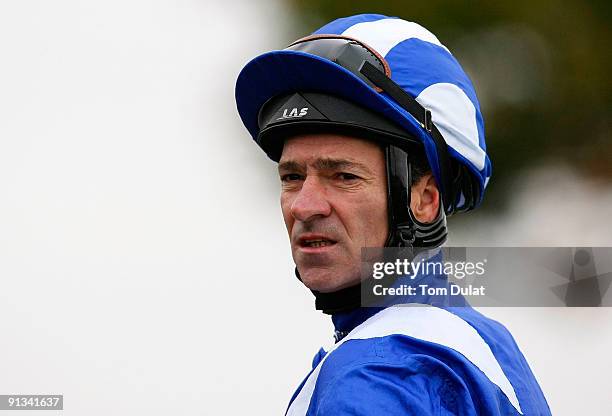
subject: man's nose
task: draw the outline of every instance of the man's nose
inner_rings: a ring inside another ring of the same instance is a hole
[[[305,222],[310,220],[318,216],[325,217],[331,215],[331,206],[328,201],[324,186],[317,177],[308,176],[304,181],[300,190],[293,202],[291,206],[291,213],[294,218],[300,221]]]

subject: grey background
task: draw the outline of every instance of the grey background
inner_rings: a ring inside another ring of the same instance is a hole
[[[0,358],[0,394],[64,394],[66,415],[147,414],[281,414],[319,346],[332,342],[330,319],[313,310],[312,296],[294,280],[290,252],[280,214],[275,168],[250,140],[237,115],[232,93],[236,76],[248,59],[266,50],[283,46],[279,40],[292,20],[287,7],[278,1],[112,0],[103,2],[69,0],[0,2]],[[606,415],[612,412],[609,396],[612,340],[611,309],[575,309],[511,308],[484,311],[507,325],[530,361],[555,415]],[[568,166],[539,166],[529,173],[505,216],[475,214],[453,226],[453,245],[535,245],[584,246],[611,245],[612,188],[582,179]]]

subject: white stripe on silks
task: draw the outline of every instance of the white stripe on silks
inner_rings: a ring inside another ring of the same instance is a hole
[[[308,377],[303,387],[287,411],[287,416],[304,416],[308,409],[321,368],[325,361],[333,352],[345,342],[354,339],[368,339],[378,337],[383,337],[395,334],[405,335],[444,346],[460,353],[477,367],[495,384],[499,387],[519,413],[522,413],[515,391],[500,366],[487,343],[480,336],[475,329],[462,319],[443,309],[420,304],[409,304],[390,307],[376,314],[357,327],[330,350]]]
[[[468,160],[480,171],[484,169],[486,155],[484,150],[480,147],[476,117],[476,110],[472,102],[461,88],[451,83],[436,83],[427,87],[416,97],[416,101],[431,111],[433,122],[441,133],[447,144]]]
[[[357,23],[346,30],[341,34],[358,39],[371,47],[384,57],[385,57],[390,50],[402,41],[412,38],[416,38],[439,46],[449,51],[438,39],[436,36],[423,27],[416,23],[394,18],[389,18],[368,22]]]

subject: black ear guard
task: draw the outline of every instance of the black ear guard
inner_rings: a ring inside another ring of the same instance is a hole
[[[385,150],[387,169],[389,228],[390,232],[386,243],[386,247],[400,247],[431,248],[440,246],[446,239],[447,235],[446,218],[441,200],[437,218],[432,223],[422,223],[415,218],[410,208],[411,177],[412,171],[407,152],[392,145],[388,145]]]

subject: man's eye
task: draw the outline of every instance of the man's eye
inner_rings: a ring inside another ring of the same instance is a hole
[[[286,174],[281,176],[281,181],[284,182],[292,182],[301,180],[302,176],[298,174],[293,173],[291,174]]]
[[[345,181],[353,181],[361,178],[353,174],[345,172],[342,172],[338,174],[338,178]]]

